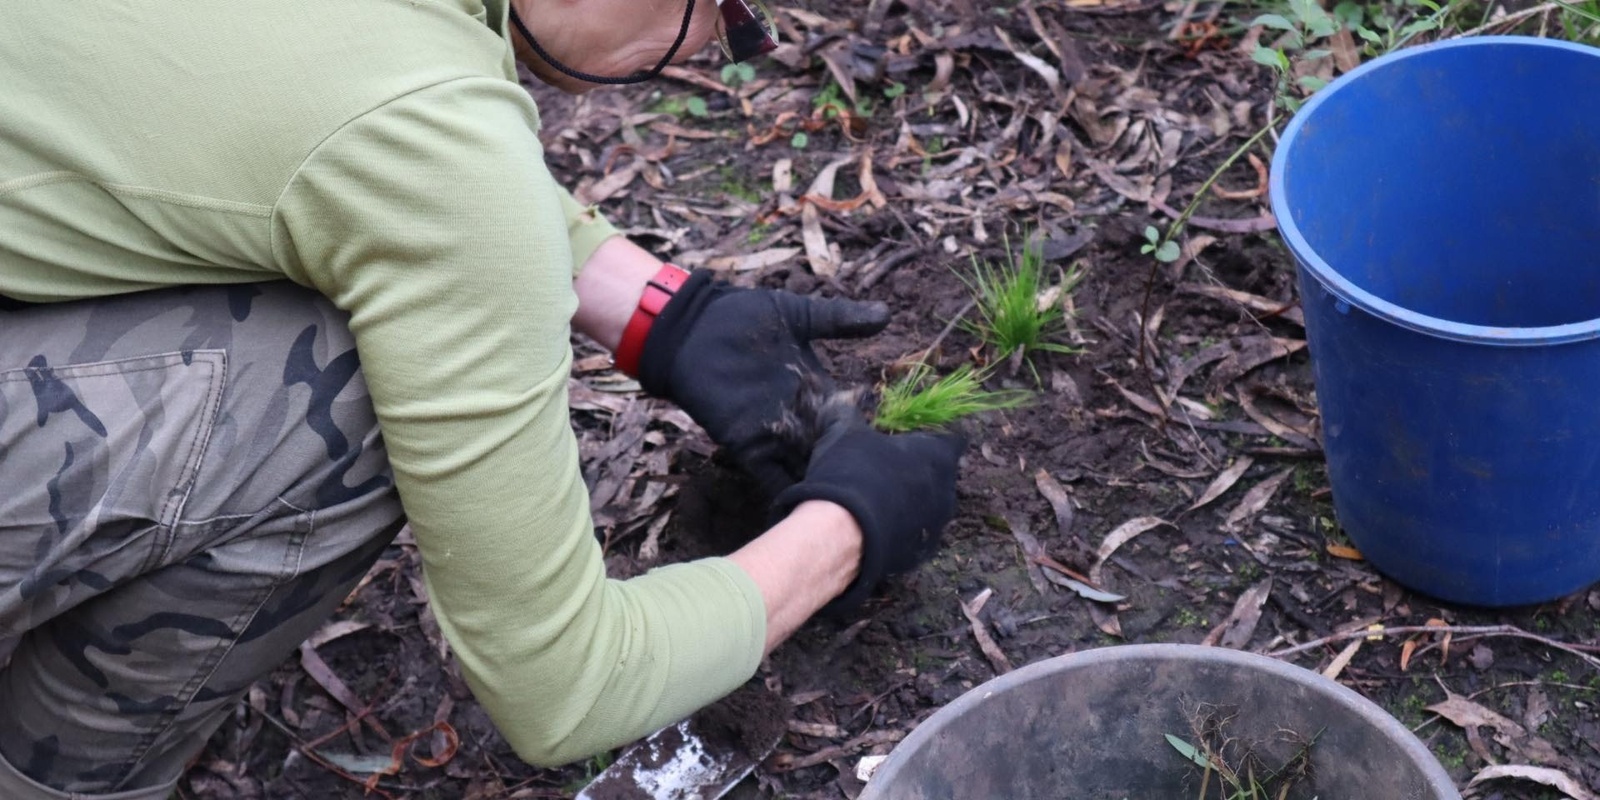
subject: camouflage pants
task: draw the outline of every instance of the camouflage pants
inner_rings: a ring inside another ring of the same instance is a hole
[[[397,532],[402,515],[344,314],[305,288],[281,283],[166,290],[104,300],[37,306],[0,304],[0,798],[166,798],[186,766],[253,681],[279,664],[333,611]]]

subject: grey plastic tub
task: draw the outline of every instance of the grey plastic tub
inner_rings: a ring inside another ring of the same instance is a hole
[[[1185,761],[1164,737],[1170,733],[1193,742],[1187,711],[1205,703],[1233,716],[1224,731],[1254,745],[1253,750],[1270,767],[1282,766],[1302,748],[1283,732],[1317,737],[1309,750],[1313,776],[1297,784],[1290,798],[1329,800],[1461,800],[1452,780],[1425,746],[1392,716],[1360,695],[1316,673],[1269,658],[1226,649],[1172,644],[1120,646],[1079,652],[1035,663],[980,685],[930,717],[902,741],[874,775],[859,800],[1189,800],[1198,796],[1200,769]]]

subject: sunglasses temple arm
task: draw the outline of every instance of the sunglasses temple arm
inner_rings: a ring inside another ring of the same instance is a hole
[[[717,0],[730,55],[736,63],[776,50],[778,43],[766,20],[765,15],[747,0]]]

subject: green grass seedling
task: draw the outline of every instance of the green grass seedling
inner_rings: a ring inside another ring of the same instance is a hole
[[[1600,45],[1600,0],[1583,0],[1579,2],[1563,2],[1557,0],[1557,4],[1563,10],[1560,19],[1563,30],[1564,38],[1576,42],[1593,45]]]
[[[1286,800],[1292,787],[1309,774],[1310,764],[1309,750],[1315,740],[1305,742],[1298,752],[1280,769],[1267,771],[1264,777],[1258,777],[1256,770],[1257,763],[1253,754],[1245,753],[1243,764],[1230,767],[1212,744],[1203,738],[1198,746],[1172,734],[1165,734],[1166,741],[1184,758],[1203,769],[1198,800],[1207,800],[1209,788],[1215,784],[1221,800]],[[1213,775],[1217,780],[1213,785]]]
[[[981,412],[1019,407],[1029,400],[1028,393],[1020,390],[988,391],[982,387],[983,374],[976,371],[969,365],[963,365],[947,375],[934,380],[932,367],[919,363],[903,376],[883,387],[874,421],[876,427],[887,432],[904,432],[944,428],[957,419]]]
[[[1065,312],[1058,293],[1046,285],[1046,272],[1041,248],[1024,245],[1019,260],[1007,241],[1005,264],[998,265],[972,258],[972,273],[960,276],[975,296],[976,319],[963,321],[961,326],[994,348],[1000,361],[1019,353],[1045,351],[1071,354],[1079,352],[1078,348],[1047,340],[1050,336],[1065,329]],[[1059,289],[1060,294],[1072,291],[1080,277],[1079,270],[1073,269],[1064,273]]]

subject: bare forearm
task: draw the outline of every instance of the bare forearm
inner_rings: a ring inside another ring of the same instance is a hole
[[[842,507],[831,502],[813,501],[800,504],[780,523],[729,557],[749,574],[760,589],[767,611],[767,651],[785,640],[819,609],[847,588],[858,572],[862,548],[862,532],[852,516]],[[619,235],[605,241],[585,263],[573,285],[580,301],[572,326],[613,352],[646,286],[663,264],[659,259]]]
[[[662,261],[622,236],[614,236],[599,246],[584,264],[573,285],[579,300],[579,307],[572,321],[574,329],[596,341],[607,349],[614,351],[647,283],[661,267]]]
[[[797,506],[785,519],[729,557],[749,574],[759,588],[766,605],[767,621],[766,651],[770,652],[827,603],[846,589],[858,573],[863,535],[853,517],[841,506],[825,501],[808,501]]]

